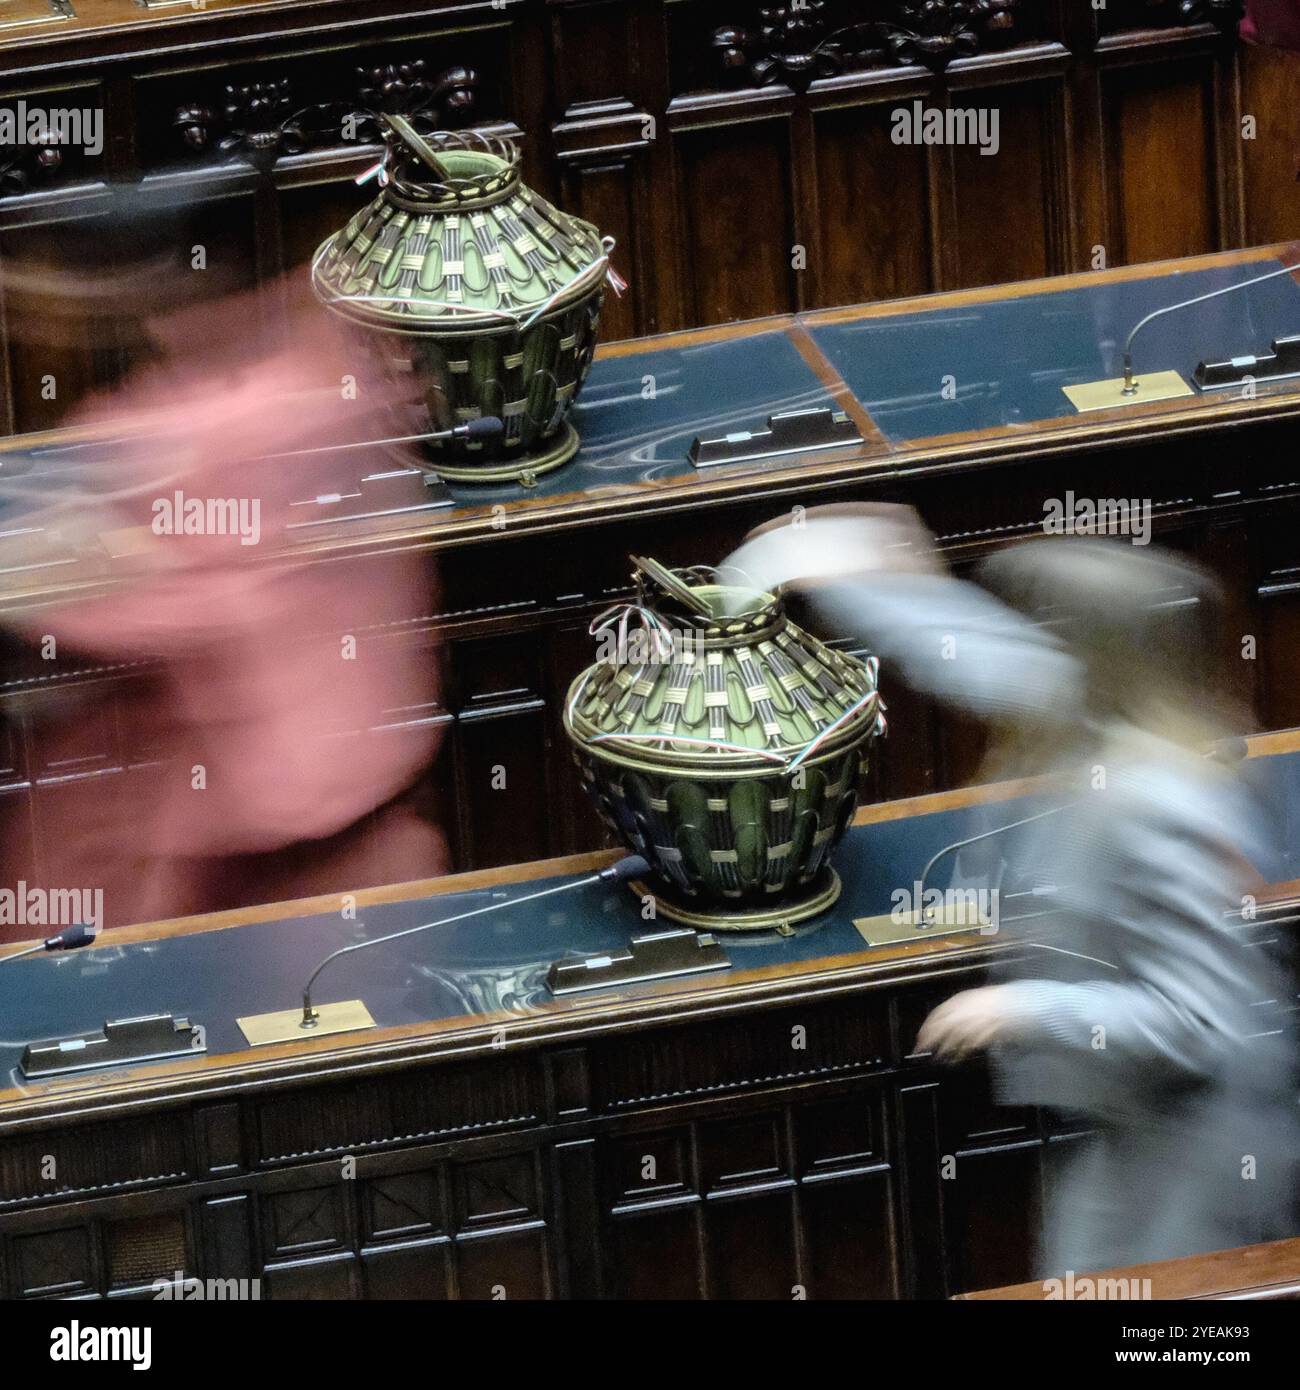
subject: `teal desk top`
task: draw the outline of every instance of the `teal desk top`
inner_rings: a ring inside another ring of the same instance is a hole
[[[552,960],[616,949],[647,927],[628,888],[594,885],[512,909],[509,902],[560,880],[545,880],[360,908],[355,922],[332,915],[294,917],[113,946],[110,931],[102,944],[62,956],[37,956],[0,967],[0,1091],[23,1082],[13,1073],[25,1042],[99,1029],[105,1020],[163,1012],[186,1016],[206,1029],[209,1056],[247,1051],[236,1018],[299,1005],[305,980],[323,957],[342,946],[498,902],[507,904],[500,912],[356,953],[330,966],[314,991],[317,1003],[361,997],[380,1028],[509,1014],[525,1019],[553,1001],[544,983]],[[688,992],[703,978],[724,983],[729,973],[824,960],[866,951],[852,919],[890,911],[893,890],[913,884],[931,854],[946,844],[1018,819],[1034,809],[1026,800],[1010,800],[853,826],[835,859],[845,887],[838,905],[788,938],[772,933],[735,934],[724,940],[733,970],[669,983]],[[1256,866],[1269,883],[1300,878],[1300,752],[1255,758],[1244,766],[1259,795],[1272,810],[1277,842]],[[568,997],[573,1010],[662,995],[663,984],[591,992]]]
[[[1061,387],[1121,375],[1123,341],[1136,323],[1155,309],[1254,279],[1283,265],[1272,258],[1126,279],[1097,278],[1076,288],[983,295],[954,307],[952,295],[914,302],[894,314],[877,305],[870,314],[805,315],[799,321],[822,356],[893,448],[951,435],[1076,417]],[[648,340],[644,351],[597,357],[572,415],[583,443],[573,463],[539,479],[536,487],[450,485],[459,508],[547,498],[696,473],[686,458],[692,438],[762,428],[773,413],[835,405],[827,386],[779,325],[710,340],[700,333]],[[1265,352],[1275,337],[1300,333],[1300,283],[1283,276],[1158,318],[1136,338],[1135,368],[1142,373],[1176,369],[1189,383],[1198,361]],[[798,456],[745,465],[746,472],[788,467]],[[1187,401],[1227,399],[1220,390]]]

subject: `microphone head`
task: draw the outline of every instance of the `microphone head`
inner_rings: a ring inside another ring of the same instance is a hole
[[[604,881],[616,883],[626,882],[647,876],[651,873],[651,866],[645,858],[639,855],[629,855],[600,871],[600,878]]]
[[[75,949],[88,944],[94,940],[96,935],[96,927],[87,924],[77,923],[65,928],[57,934],[46,940],[44,948],[48,951],[54,951]]]
[[[1233,736],[1217,741],[1211,753],[1212,759],[1227,766],[1234,766],[1246,759],[1249,751],[1248,744],[1245,738],[1238,736]]]
[[[470,420],[464,425],[466,439],[473,440],[495,438],[503,434],[504,428],[502,420],[497,417],[490,416]]]

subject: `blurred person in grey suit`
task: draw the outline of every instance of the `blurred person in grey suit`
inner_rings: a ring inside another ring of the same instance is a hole
[[[917,1046],[953,1062],[987,1049],[1003,1103],[1052,1107],[1086,1117],[1095,1137],[1078,1148],[1049,1198],[1040,1271],[1045,1276],[1147,1262],[1291,1235],[1297,1128],[1293,1047],[1269,1013],[1288,993],[1283,974],[1260,947],[1242,942],[1227,920],[1258,880],[1248,861],[1263,835],[1261,817],[1232,766],[1206,755],[1226,730],[1213,689],[1215,586],[1194,567],[1159,552],[1099,539],[1040,540],[1003,552],[985,565],[979,585],[956,580],[934,567],[932,540],[908,508],[831,506],[761,529],[724,566],[729,580],[763,587],[800,582],[837,632],[861,636],[914,687],[992,723],[1002,771],[1039,772],[1062,797],[1061,811],[1036,823],[1017,855],[1021,871],[1052,909],[1059,952],[1035,951],[1031,974],[959,993],[934,1010],[921,1028]]]

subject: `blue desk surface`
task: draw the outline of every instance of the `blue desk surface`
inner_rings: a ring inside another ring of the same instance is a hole
[[[236,1017],[294,1007],[314,964],[340,946],[524,894],[561,880],[542,881],[363,908],[357,922],[326,915],[286,919],[116,946],[111,942],[67,956],[39,956],[0,968],[0,1090],[11,1084],[24,1041],[99,1029],[106,1019],[169,1011],[205,1025],[210,1055],[246,1051]],[[552,999],[544,984],[545,969],[555,958],[619,948],[646,926],[628,889],[597,886],[408,938],[342,959],[323,974],[316,990],[317,1002],[361,997],[381,1028],[510,1012],[525,1016]],[[852,827],[836,858],[844,891],[835,908],[788,939],[771,933],[726,938],[734,972],[860,953],[866,949],[851,919],[890,911],[893,889],[912,884],[931,854],[944,845],[1027,814],[1025,801],[1007,801]],[[1245,767],[1273,814],[1278,842],[1256,867],[1270,883],[1300,878],[1300,757],[1300,753],[1254,759]],[[571,1009],[664,993],[664,985],[596,991],[569,997]],[[726,972],[674,982],[684,992],[726,979]]]
[[[661,481],[753,476],[799,464],[798,455],[698,471],[686,459],[692,439],[761,428],[774,413],[834,405],[827,386],[789,336],[793,322],[881,431],[871,446],[884,463],[895,449],[946,436],[1078,418],[1061,387],[1120,375],[1123,340],[1135,323],[1154,310],[1280,269],[1276,256],[1253,261],[1118,280],[1098,277],[1075,288],[1022,294],[997,289],[956,306],[949,295],[911,302],[895,313],[885,304],[859,316],[852,310],[807,315],[709,339],[693,333],[647,340],[644,349],[597,357],[571,417],[583,441],[574,459],[529,487],[449,483],[455,506],[433,517],[518,503],[548,506]],[[1300,284],[1284,275],[1156,320],[1141,333],[1134,351],[1138,372],[1177,370],[1188,381],[1198,360],[1266,351],[1275,337],[1300,332]],[[74,483],[106,445],[92,443],[37,449],[42,490]],[[1230,398],[1228,392],[1187,397],[1186,405]],[[1135,406],[1124,415],[1140,419],[1144,408]],[[1300,380],[1271,389],[1300,390]]]
[[[1281,266],[1274,260],[1124,281],[1098,281],[1080,288],[935,309],[808,326],[811,336],[891,443],[1053,419],[1075,414],[1061,387],[1122,375],[1122,345],[1135,324],[1155,309],[1253,279]],[[1288,275],[1157,318],[1140,332],[1134,344],[1134,368],[1141,373],[1176,370],[1188,381],[1197,362],[1266,351],[1274,337],[1300,333],[1300,286]],[[944,377],[952,377],[949,399],[944,396]]]
[[[892,446],[960,433],[1076,417],[1061,387],[1121,375],[1123,341],[1136,322],[1155,309],[1264,275],[1282,265],[1275,257],[1255,261],[1116,281],[1100,277],[1082,287],[977,300],[954,308],[946,296],[896,312],[800,319],[814,343]],[[574,462],[540,479],[536,487],[450,485],[459,508],[550,498],[660,479],[718,475],[715,469],[697,475],[685,458],[692,439],[763,427],[771,414],[833,404],[826,388],[781,326],[713,341],[668,337],[635,353],[596,359],[572,417],[583,442]],[[1288,275],[1156,319],[1136,340],[1135,365],[1139,373],[1175,369],[1189,382],[1198,360],[1265,352],[1275,337],[1300,332],[1300,286]],[[787,457],[745,466],[748,472],[790,466]]]
[[[742,337],[596,359],[571,417],[583,442],[573,462],[539,479],[534,489],[449,483],[459,506],[481,506],[519,498],[545,498],[692,472],[686,453],[697,434],[709,437],[762,425],[770,414],[831,404],[828,393],[783,330],[772,330]]]

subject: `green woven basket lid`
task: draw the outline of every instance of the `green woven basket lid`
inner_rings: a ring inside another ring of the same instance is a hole
[[[406,122],[397,122],[403,140],[416,144],[392,143],[381,171],[386,182],[379,195],[319,248],[312,269],[313,288],[329,307],[361,322],[413,332],[448,332],[522,326],[541,309],[567,304],[596,288],[606,275],[608,248],[593,225],[560,211],[521,181],[519,147],[510,139],[444,131],[420,138]]]
[[[790,621],[776,595],[717,583],[704,569],[668,571],[653,561],[636,561],[640,599],[592,625],[607,650],[571,687],[564,720],[570,735],[592,755],[645,769],[690,769],[698,775],[734,776],[738,773],[780,773],[833,754],[884,730],[883,705],[876,688],[876,665],[837,652]]]

